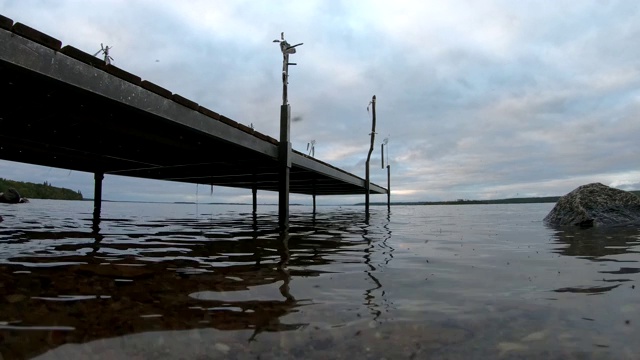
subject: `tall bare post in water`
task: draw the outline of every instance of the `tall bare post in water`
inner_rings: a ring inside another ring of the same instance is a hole
[[[369,216],[370,196],[370,160],[374,147],[375,138],[376,116],[376,97],[374,94],[370,103],[372,110],[372,122],[371,143],[366,162],[366,170],[365,193],[365,213],[367,217]]]
[[[389,211],[390,209],[390,164],[388,160],[388,138],[384,138],[383,142],[381,145],[381,159],[382,169],[386,168],[385,167],[385,157],[384,148],[386,144],[387,146],[387,163],[386,167],[387,171],[387,207]]]
[[[99,231],[99,227],[101,215],[102,193],[102,183],[104,178],[104,174],[101,170],[100,172],[94,172],[94,200],[93,221],[93,225],[92,227],[95,233]]]
[[[252,210],[253,214],[256,214],[257,212],[257,187],[255,183],[254,183],[252,187]]]
[[[282,103],[280,115],[280,131],[279,154],[278,158],[280,167],[279,176],[279,228],[283,231],[287,230],[289,226],[289,207],[290,179],[291,157],[290,128],[290,106],[288,103],[288,69],[289,65],[297,65],[289,62],[289,55],[296,53],[295,47],[302,45],[302,43],[291,45],[284,39],[284,32],[282,32],[280,40],[272,41],[279,43],[283,57],[282,78],[283,86]]]

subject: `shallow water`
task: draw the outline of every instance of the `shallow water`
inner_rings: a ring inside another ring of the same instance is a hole
[[[118,203],[103,203],[103,218],[96,228],[91,222],[92,202],[34,200],[27,204],[0,206],[0,316],[0,359],[209,359],[214,358],[237,359],[397,359],[635,359],[640,358],[636,332],[640,323],[640,289],[635,288],[640,276],[640,232],[636,229],[549,229],[541,221],[554,204],[504,205],[418,206],[375,207],[367,223],[361,207],[319,207],[315,217],[306,206],[293,206],[290,235],[284,239],[276,230],[277,219],[275,206],[259,206],[257,218],[252,216],[250,206]]]

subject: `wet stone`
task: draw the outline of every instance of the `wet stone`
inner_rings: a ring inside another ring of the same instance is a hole
[[[592,183],[577,188],[560,198],[554,207],[544,219],[545,224],[558,226],[567,225],[572,225],[584,227],[630,224],[640,224],[640,198],[629,192],[609,187],[599,183]]]

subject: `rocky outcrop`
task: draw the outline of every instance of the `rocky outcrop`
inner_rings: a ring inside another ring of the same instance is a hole
[[[640,224],[640,197],[629,192],[609,187],[599,183],[591,183],[577,188],[560,198],[554,207],[543,220],[549,225],[573,225],[585,227],[608,225],[617,225],[633,223]]]
[[[0,193],[0,203],[21,203],[28,202],[27,198],[22,198],[18,192],[13,188],[9,188],[6,192],[2,193]]]

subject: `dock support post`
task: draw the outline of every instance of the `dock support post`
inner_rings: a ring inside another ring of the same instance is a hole
[[[282,77],[283,86],[281,111],[280,116],[280,139],[278,153],[279,169],[279,225],[280,231],[288,231],[289,225],[289,204],[290,182],[291,154],[290,131],[290,107],[288,103],[288,69],[289,65],[297,65],[289,62],[289,55],[297,53],[295,48],[303,44],[290,45],[284,38],[284,32],[281,32],[281,39],[272,41],[279,44],[283,56]]]
[[[390,210],[390,196],[391,192],[390,185],[390,165],[388,162],[388,158],[386,167],[387,171],[387,208],[389,212]],[[381,145],[381,161],[382,169],[386,168],[385,167],[385,157],[384,148],[388,143],[388,138],[384,138],[383,143]]]
[[[285,230],[289,228],[289,204],[290,182],[291,155],[290,132],[290,105],[286,104],[281,106],[280,127],[279,158],[279,164],[280,168],[279,175],[279,224],[280,230]]]
[[[313,194],[312,192],[313,208],[313,214],[315,217],[316,211],[316,181],[315,177],[312,181],[312,188]]]
[[[94,175],[94,205],[93,216],[94,224],[99,221],[101,212],[102,192],[102,182],[104,178],[104,172],[95,172]]]
[[[252,210],[253,214],[256,214],[257,212],[257,186],[254,184],[252,188],[252,194],[253,206]]]
[[[390,165],[387,165],[387,207],[389,212],[390,210],[390,202],[391,197],[390,178]]]

